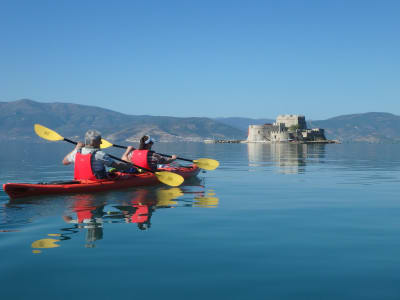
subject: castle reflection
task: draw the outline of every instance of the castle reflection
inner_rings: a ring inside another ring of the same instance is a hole
[[[279,173],[292,174],[302,173],[306,171],[306,165],[311,163],[318,162],[325,157],[325,150],[326,144],[309,144],[287,143],[247,143],[248,153],[249,165],[255,167],[259,166],[272,165],[278,167]]]

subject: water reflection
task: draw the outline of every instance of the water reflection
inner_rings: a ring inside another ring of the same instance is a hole
[[[46,239],[42,239],[34,241],[31,245],[32,249],[33,247],[32,253],[36,253],[34,254],[40,253],[43,251],[38,249],[53,248],[60,247],[60,245],[55,243],[60,241],[59,239],[55,239],[45,238]],[[48,234],[51,236],[54,234]],[[55,233],[54,235],[56,235]]]
[[[104,208],[106,204],[105,199],[96,200],[95,195],[88,194],[90,195],[77,195],[72,197],[73,201],[71,210],[75,214],[75,218],[69,215],[64,215],[63,218],[66,223],[73,224],[77,224],[77,228],[82,228],[86,229],[86,247],[91,248],[95,246],[94,242],[102,239],[103,235],[103,216],[105,215]]]
[[[247,143],[248,151],[249,166],[264,166],[272,163],[279,168],[279,172],[287,174],[296,174],[305,172],[306,163],[319,162],[325,157],[325,144],[307,144],[285,143]]]
[[[32,253],[42,253],[43,249],[59,248],[66,240],[70,240],[73,236],[85,233],[84,248],[95,248],[98,241],[105,239],[105,224],[128,224],[135,225],[138,230],[143,231],[150,230],[152,226],[152,220],[157,211],[172,208],[185,207],[204,208],[217,207],[219,200],[214,190],[207,189],[196,181],[193,186],[183,186],[179,188],[169,188],[165,187],[153,188],[142,188],[118,193],[100,194],[83,194],[52,198],[27,199],[19,200],[10,200],[5,209],[5,213],[18,211],[19,216],[26,215],[26,223],[32,222],[32,214],[36,218],[49,216],[43,213],[47,211],[52,215],[61,215],[62,222],[69,226],[63,226],[54,232],[49,233],[31,242]],[[48,211],[49,207],[53,206],[58,207],[56,214],[53,210]],[[41,211],[41,215],[36,214],[37,209]],[[21,213],[21,211],[29,211],[29,213]]]

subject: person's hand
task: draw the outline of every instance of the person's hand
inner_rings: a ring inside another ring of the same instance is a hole
[[[84,143],[80,142],[78,142],[75,148],[77,150],[78,150],[84,147]]]
[[[172,154],[171,159],[176,160],[177,159],[177,155],[173,155]]]
[[[128,146],[126,152],[128,152],[128,153],[136,149],[132,146]]]

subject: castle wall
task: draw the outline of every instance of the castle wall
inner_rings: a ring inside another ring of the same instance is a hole
[[[272,131],[271,134],[271,142],[285,142],[289,140],[289,133],[286,131]]]
[[[280,124],[279,126],[270,124],[265,124],[263,125],[250,125],[249,127],[249,131],[247,141],[250,142],[268,142],[272,141],[276,142],[283,141],[287,141],[288,139],[288,135],[287,130],[284,125],[285,124]]]
[[[265,125],[250,125],[249,128],[248,136],[247,141],[250,142],[263,142],[270,141],[270,133],[272,129],[273,125],[267,124]]]
[[[319,128],[311,129],[307,129],[306,121],[305,120],[305,116],[301,115],[279,115],[275,123],[274,124],[254,125],[249,125],[247,142],[276,142],[299,141],[312,141],[325,140],[324,130]],[[293,126],[297,126],[296,130],[289,130]]]
[[[279,115],[276,120],[276,125],[281,124],[283,124],[288,128],[292,126],[298,126],[299,128],[304,130],[308,128],[307,127],[304,115]]]
[[[324,131],[324,129],[320,128],[316,128],[312,129],[308,129],[302,132],[303,139],[304,138],[308,140],[324,140],[326,139]]]

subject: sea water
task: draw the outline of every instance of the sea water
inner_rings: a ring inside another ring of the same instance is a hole
[[[269,144],[212,144],[190,143],[184,144],[160,143],[155,145],[155,150],[188,158],[213,158],[219,160],[221,166],[214,171],[203,172],[177,189],[163,185],[93,194],[35,197],[12,202],[2,190],[0,194],[0,299],[254,299],[400,299],[400,144],[343,144],[321,145]],[[63,166],[60,161],[71,149],[70,145],[60,142],[40,144],[13,143],[3,147],[0,157],[0,182],[40,182],[72,179],[72,166]],[[117,148],[111,154],[121,155]]]

